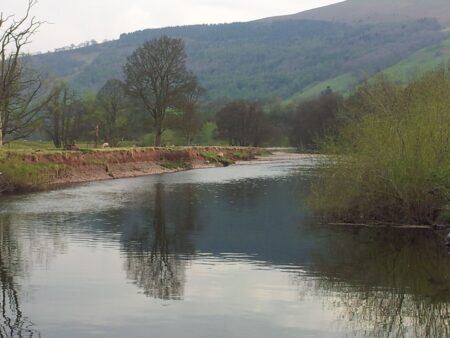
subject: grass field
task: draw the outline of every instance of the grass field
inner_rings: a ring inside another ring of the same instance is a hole
[[[450,63],[450,39],[430,47],[419,50],[412,54],[407,58],[383,71],[392,81],[399,82],[406,85],[422,75],[439,67]],[[289,104],[295,104],[319,96],[322,91],[329,87],[334,91],[346,96],[351,92],[358,83],[358,79],[350,73],[346,73],[335,78],[312,84],[306,88],[301,92],[296,94],[284,101],[286,105]]]
[[[436,69],[437,67],[448,64],[450,60],[450,39],[444,41],[441,43],[431,47],[419,50],[399,63],[391,67],[387,68],[384,72],[392,81],[399,81],[404,84],[409,83],[425,73]]]
[[[306,88],[301,92],[293,96],[285,101],[286,104],[294,104],[299,103],[303,101],[317,97],[325,90],[329,87],[334,91],[343,94],[344,96],[350,93],[351,90],[357,85],[358,81],[356,77],[349,73],[348,74],[344,74],[332,79],[326,80],[322,82],[312,84]]]
[[[61,150],[54,147],[53,143],[50,141],[35,141],[22,140],[18,141],[15,141],[5,144],[3,148],[0,149],[7,150],[15,150],[19,151],[34,150]],[[90,143],[81,143],[76,145],[82,149],[87,149],[94,148],[94,144]]]
[[[38,141],[20,140],[18,141],[14,141],[6,144],[0,149],[0,153],[3,149],[3,151],[31,152],[38,151],[63,151],[65,150],[56,148],[51,141]],[[76,144],[79,149],[83,151],[90,150],[102,150],[102,147],[98,147],[96,148],[94,143],[89,143],[84,142]],[[133,148],[134,143],[136,142],[131,141],[127,142],[122,142],[118,148],[122,149]]]

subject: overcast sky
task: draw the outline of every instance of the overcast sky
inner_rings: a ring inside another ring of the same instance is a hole
[[[99,41],[118,38],[121,33],[130,32],[142,29],[182,25],[208,23],[221,23],[241,21],[248,21],[260,18],[293,13],[338,2],[340,0],[38,0],[34,13],[38,18],[53,23],[43,27],[35,38],[33,44],[30,48],[31,51],[45,51],[72,44],[77,44],[86,40],[95,39]],[[1,4],[0,10],[5,14],[15,14],[19,15],[23,13],[27,0],[0,0]]]

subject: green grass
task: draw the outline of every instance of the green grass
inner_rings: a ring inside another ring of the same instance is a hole
[[[265,157],[272,155],[272,152],[269,150],[263,148],[259,148],[254,152],[254,156]]]
[[[200,150],[200,155],[208,161],[212,163],[219,163],[225,166],[233,165],[237,161],[242,161],[251,160],[258,156],[268,156],[272,153],[266,149],[260,148],[241,148],[235,150],[231,153],[227,154],[226,153],[222,156],[219,156],[218,153],[205,150]]]
[[[16,141],[5,144],[3,149],[8,150],[56,150],[52,142],[42,141],[29,141],[19,140],[17,141]]]
[[[35,189],[41,189],[46,188],[52,178],[60,176],[66,168],[64,165],[47,163],[29,163],[14,159],[8,159],[2,158],[0,161],[0,191],[10,191],[8,192]]]
[[[227,166],[234,164],[236,162],[232,159],[224,156],[220,156],[214,152],[204,151],[200,151],[200,155],[206,160],[212,163],[217,163]]]
[[[183,161],[168,161],[166,160],[161,163],[160,162],[160,166],[166,169],[171,170],[185,169],[189,169],[192,167],[191,164]]]
[[[450,39],[431,47],[422,49],[414,53],[409,57],[394,65],[386,69],[384,72],[391,80],[400,82],[404,84],[409,83],[419,76],[433,70],[440,66],[448,63],[450,59]]]
[[[64,149],[59,149],[54,147],[53,143],[50,141],[34,141],[22,140],[19,140],[7,143],[6,143],[0,151],[9,151],[7,150],[14,151],[28,152],[41,151],[64,151]],[[83,142],[76,145],[81,149],[79,150],[88,151],[98,149],[102,148],[94,148],[94,144],[90,143]]]
[[[442,65],[448,64],[450,60],[450,39],[433,46],[418,50],[408,57],[396,64],[389,67],[382,72],[391,80],[405,85],[413,81],[418,77],[430,71],[435,70]],[[317,83],[311,85],[302,90],[302,92],[296,94],[283,102],[286,104],[293,104],[316,97],[329,86],[335,91],[347,97],[357,85],[359,81],[354,75],[348,73],[340,75],[335,78],[330,79]]]
[[[301,92],[293,96],[284,102],[287,104],[293,104],[298,103],[305,100],[317,97],[325,90],[329,87],[334,91],[345,95],[349,94],[352,89],[357,85],[358,81],[356,77],[351,74],[346,73],[335,78],[327,80],[317,83],[315,83],[307,87]]]

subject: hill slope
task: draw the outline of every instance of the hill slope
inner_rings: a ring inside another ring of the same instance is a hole
[[[207,99],[232,98],[266,99],[273,97],[289,98],[296,97],[301,98],[320,91],[322,85],[329,83],[337,85],[341,91],[347,90],[361,78],[394,65],[419,50],[442,43],[450,34],[443,29],[443,21],[436,17],[426,18],[399,16],[398,20],[387,22],[331,22],[326,14],[335,9],[337,14],[344,4],[347,11],[350,5],[360,8],[358,4],[369,3],[369,0],[349,0],[349,1],[298,15],[253,22],[221,25],[203,25],[146,30],[122,35],[118,40],[78,49],[33,56],[33,63],[41,69],[47,69],[56,76],[68,80],[81,89],[98,90],[108,78],[122,78],[122,66],[134,49],[147,40],[164,35],[181,38],[186,42],[189,66],[198,76],[202,84],[207,90]],[[394,2],[414,4],[420,0],[390,0]],[[427,0],[433,2],[440,4],[444,0]],[[450,11],[450,0],[444,9]],[[378,0],[378,2],[387,4],[388,0]]]
[[[298,13],[297,14],[268,18],[260,21],[295,20],[319,20],[346,23],[380,23],[401,21],[408,20],[416,20],[424,18],[434,18],[444,27],[450,26],[450,1],[446,0],[347,0],[336,4]]]

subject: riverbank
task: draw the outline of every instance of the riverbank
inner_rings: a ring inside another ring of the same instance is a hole
[[[63,185],[96,181],[152,175],[191,169],[230,165],[238,161],[245,161],[252,160],[259,156],[271,153],[262,148],[210,147],[190,147],[188,148],[151,148],[103,149],[72,151],[13,151],[5,150],[0,152],[0,192],[6,193],[44,190]]]

